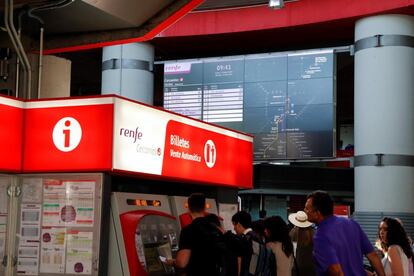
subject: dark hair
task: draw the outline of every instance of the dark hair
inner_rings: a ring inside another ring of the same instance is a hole
[[[267,213],[267,211],[263,209],[264,210],[260,210],[259,213],[259,218],[264,219],[266,217]]]
[[[401,222],[396,219],[388,217],[384,217],[381,222],[385,222],[387,225],[387,230],[386,237],[387,241],[386,245],[382,240],[381,242],[381,246],[387,251],[390,246],[393,245],[400,245],[403,250],[408,259],[409,258],[413,256],[413,253],[410,245],[410,241],[408,236]],[[378,229],[378,237],[379,235],[379,227]]]
[[[258,234],[259,238],[264,241],[265,240],[265,236],[264,229],[265,229],[264,224],[264,220],[257,220],[252,222],[252,226],[251,227],[253,231],[257,234]]]
[[[328,216],[333,215],[333,201],[330,195],[325,191],[318,190],[311,193],[307,196],[307,199],[312,199],[312,205],[315,210],[320,212],[324,217]]]
[[[232,216],[232,222],[235,224],[239,223],[245,228],[250,228],[252,224],[251,215],[245,211],[239,211]]]
[[[205,216],[206,221],[207,221],[211,224],[218,227],[221,227],[221,223],[219,217],[217,215],[213,214],[209,214]]]
[[[304,228],[296,226],[292,228],[289,234],[291,238],[292,242],[297,242],[298,247],[299,246],[312,246],[313,244],[313,239],[314,231],[312,227],[306,227]]]
[[[281,242],[282,244],[282,249],[286,256],[289,257],[293,254],[293,245],[289,235],[289,232],[288,227],[284,220],[279,216],[273,216],[266,219],[265,218],[264,225],[266,230],[267,228],[269,235],[267,238],[268,243],[269,242]]]
[[[192,193],[188,199],[188,207],[191,212],[197,212],[195,213],[203,212],[205,209],[206,200],[204,194],[200,193]]]

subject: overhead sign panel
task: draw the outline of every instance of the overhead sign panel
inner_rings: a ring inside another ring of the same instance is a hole
[[[21,170],[22,154],[22,144],[23,122],[23,102],[18,101],[10,98],[0,97],[0,150],[1,154],[0,161],[0,171],[18,172]]]
[[[114,141],[114,150],[113,169],[118,170],[157,175],[179,180],[231,186],[243,188],[252,188],[252,137],[168,112],[163,111],[127,100],[117,98],[115,106]]]
[[[67,100],[27,102],[25,110],[25,125],[23,170],[27,172],[48,171],[73,171],[86,170],[91,171],[110,170],[112,165],[112,144],[113,98],[103,98]]]
[[[1,142],[0,147],[5,154],[0,159],[0,170],[24,172],[113,171],[142,174],[188,182],[247,188],[252,188],[253,144],[253,137],[242,133],[230,130],[115,96],[103,96],[78,99],[40,100],[23,102],[0,97],[0,112],[5,115],[0,117]]]

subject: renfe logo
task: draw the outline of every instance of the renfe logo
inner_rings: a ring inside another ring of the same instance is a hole
[[[214,143],[212,140],[208,140],[205,144],[204,149],[204,157],[207,167],[211,168],[215,165],[216,157],[216,148]]]
[[[80,125],[78,121],[71,117],[66,117],[59,120],[56,124],[53,130],[53,140],[54,144],[60,151],[67,152],[74,150],[79,144],[81,140],[82,136],[82,130]]]
[[[191,70],[191,63],[172,63],[170,64],[165,64],[164,67],[164,73],[167,74],[187,73],[189,73]],[[182,81],[181,79],[180,81]]]

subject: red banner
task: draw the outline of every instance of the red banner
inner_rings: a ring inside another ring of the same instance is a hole
[[[0,161],[0,171],[19,172],[21,171],[22,154],[22,143],[23,121],[23,111],[20,106],[22,103],[6,98],[0,98]]]
[[[174,121],[169,121],[167,125],[165,144],[165,150],[162,171],[163,176],[178,178],[186,178],[201,182],[221,183],[242,188],[251,188],[252,178],[252,143],[244,140],[238,139],[178,122]]]
[[[108,170],[112,169],[113,104],[103,104],[99,105],[68,106],[54,107],[30,108],[25,110],[26,114],[24,142],[24,152],[23,171],[28,172],[49,171]]]

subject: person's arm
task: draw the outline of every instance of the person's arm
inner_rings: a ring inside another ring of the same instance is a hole
[[[395,246],[390,246],[388,250],[388,258],[393,276],[402,276],[404,275],[404,271],[401,259],[400,252],[398,252],[398,248]]]
[[[237,275],[240,276],[241,272],[241,257],[237,257]]]
[[[371,265],[374,269],[376,273],[377,276],[385,276],[384,268],[383,267],[380,259],[375,251],[369,252],[366,256],[368,259]]]
[[[327,272],[329,276],[344,276],[344,274],[341,268],[340,264],[333,264],[328,267]]]
[[[175,267],[182,269],[186,267],[188,264],[189,260],[191,256],[191,250],[189,249],[181,249],[183,250],[179,250],[177,253],[175,261]]]

